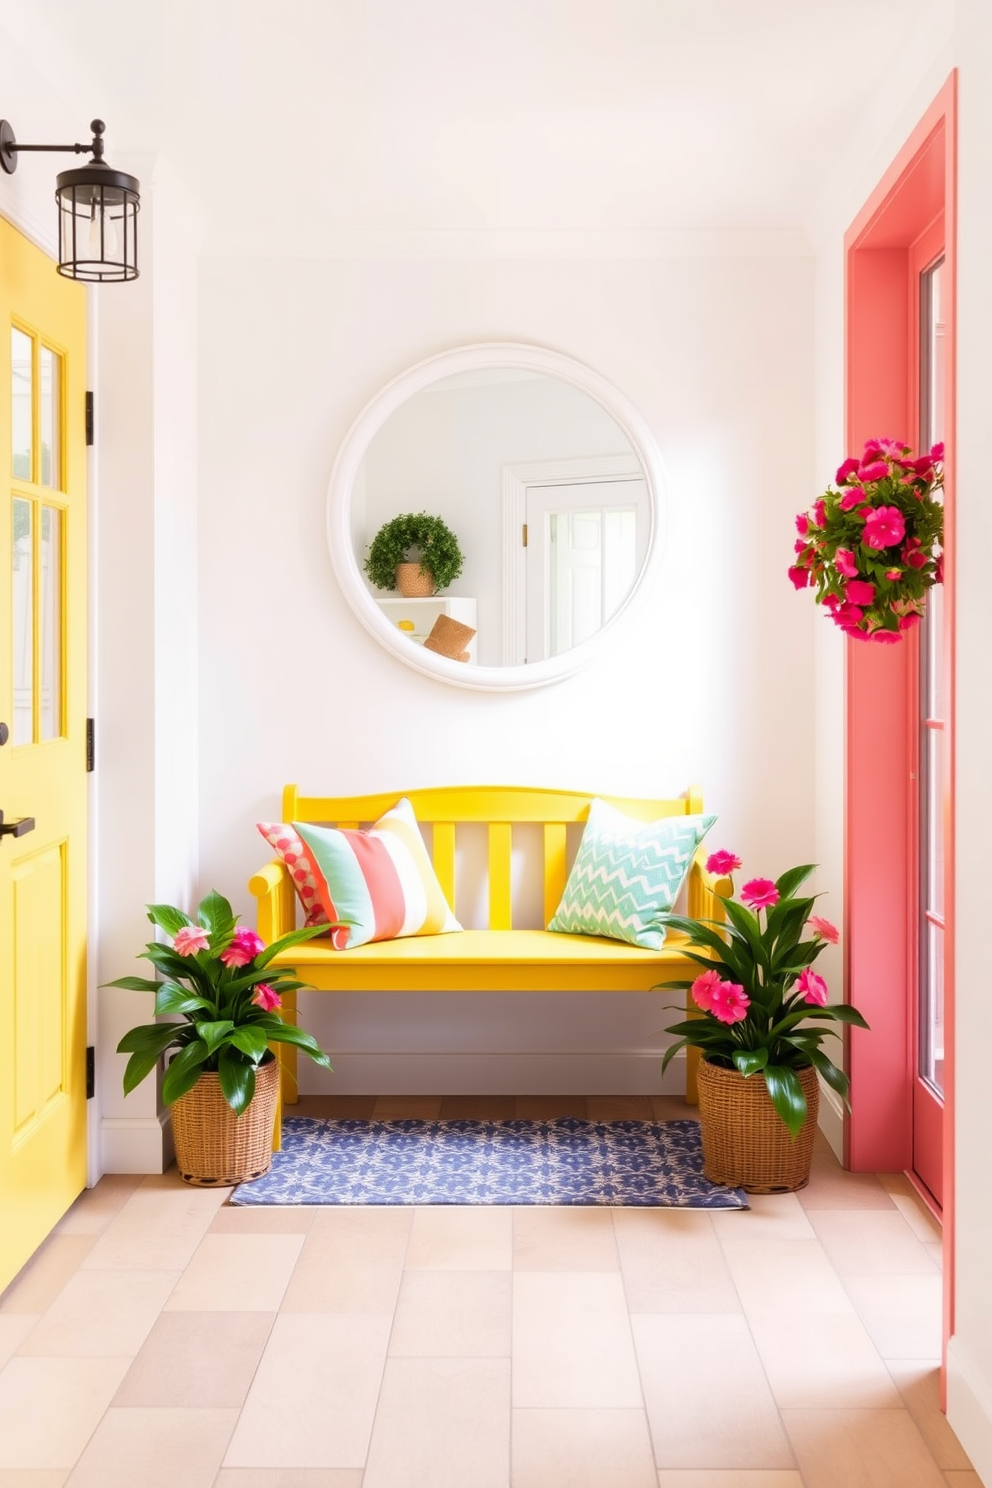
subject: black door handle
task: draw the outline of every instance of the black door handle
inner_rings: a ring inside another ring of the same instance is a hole
[[[4,722],[0,720],[0,748],[7,743],[9,738],[9,726]]]
[[[0,838],[9,835],[16,837],[20,837],[34,830],[36,825],[35,819],[30,817],[22,817],[5,823],[3,811],[0,811]]]

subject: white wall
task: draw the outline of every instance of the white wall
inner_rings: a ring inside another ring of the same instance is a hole
[[[200,282],[200,538],[201,690],[201,888],[219,887],[250,917],[246,878],[267,855],[252,823],[277,815],[284,782],[343,793],[464,782],[546,784],[631,795],[675,794],[697,779],[720,818],[713,844],[736,847],[752,872],[775,873],[810,856],[813,844],[814,693],[810,654],[814,610],[787,582],[793,515],[812,498],[812,263],[792,257],[713,258],[703,260],[336,259],[329,262],[203,261]],[[502,340],[546,344],[593,366],[634,403],[655,432],[668,472],[667,541],[658,587],[606,657],[573,679],[540,691],[504,696],[468,693],[413,674],[361,628],[337,588],[323,536],[327,482],[337,448],[355,416],[388,379],[432,353],[469,342]],[[328,1089],[349,1089],[349,1048],[375,1080],[374,1051],[395,1048],[395,1021],[373,1026],[339,1000],[304,1008],[305,1019],[336,1057]],[[561,1011],[544,1018],[545,1062],[526,1079],[553,1080]],[[451,1005],[434,1031],[445,1043],[449,1089],[466,1089],[467,1074],[449,1048]],[[614,1026],[615,1052],[639,1047],[636,1009]],[[473,1046],[470,1011],[462,1050],[492,1046],[481,1033]],[[406,1089],[417,1089],[417,1059],[402,1069]],[[658,1080],[654,1057],[648,1070],[636,1078]]]
[[[97,401],[94,604],[97,636],[94,681],[97,734],[97,853],[96,978],[100,984],[124,975],[151,973],[135,956],[155,934],[143,911],[147,902],[191,903],[195,885],[198,839],[197,436],[197,223],[182,185],[164,156],[120,162],[142,179],[139,279],[131,285],[100,288],[95,319],[99,369]],[[157,1171],[170,1157],[167,1121],[151,1078],[126,1098],[121,1089],[124,1058],[114,1051],[125,1030],[152,1017],[150,996],[103,987],[98,1003],[102,1168],[106,1171]]]

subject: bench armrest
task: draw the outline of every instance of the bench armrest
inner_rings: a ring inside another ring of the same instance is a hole
[[[275,858],[249,879],[249,890],[257,900],[257,932],[267,946],[296,927],[296,897],[291,878],[285,864]]]
[[[717,875],[706,871],[705,862],[708,855],[707,849],[700,847],[695,853],[689,872],[687,886],[687,915],[691,918],[724,922],[726,917],[722,901],[733,896],[733,881],[729,875]]]

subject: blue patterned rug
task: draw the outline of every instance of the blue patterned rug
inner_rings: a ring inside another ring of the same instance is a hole
[[[270,1173],[237,1187],[229,1201],[236,1205],[587,1205],[743,1209],[749,1205],[743,1191],[714,1185],[703,1176],[699,1124],[694,1120],[597,1122],[577,1119],[484,1121],[470,1120],[332,1120],[292,1117],[284,1121],[282,1152],[274,1154]]]

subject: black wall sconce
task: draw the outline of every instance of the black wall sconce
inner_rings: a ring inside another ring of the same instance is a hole
[[[57,175],[56,199],[59,213],[58,271],[66,277],[91,282],[127,281],[137,278],[137,216],[140,206],[139,183],[134,176],[110,168],[104,160],[104,121],[92,120],[93,138],[91,144],[51,145],[18,144],[7,120],[0,120],[0,166],[7,175],[15,172],[19,151],[91,153],[91,162]]]

